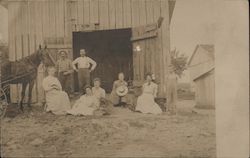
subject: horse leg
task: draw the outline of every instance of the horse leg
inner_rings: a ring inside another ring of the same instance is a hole
[[[35,82],[34,81],[36,80],[32,80],[29,84],[29,88],[28,101],[28,106],[31,110],[31,102],[32,96],[32,92],[34,85]]]
[[[23,84],[22,82],[22,86],[21,99],[19,105],[21,111],[23,112],[23,100],[25,96],[25,92],[27,85],[27,84],[25,81]]]

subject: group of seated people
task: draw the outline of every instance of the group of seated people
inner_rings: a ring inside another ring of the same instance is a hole
[[[93,82],[93,87],[86,85],[84,89],[84,93],[71,107],[71,103],[67,93],[62,90],[62,86],[56,76],[55,78],[56,71],[55,67],[50,67],[46,70],[48,71],[48,76],[44,78],[42,86],[43,86],[45,93],[46,108],[44,109],[48,112],[52,112],[53,114],[60,115],[70,114],[73,115],[94,115],[97,110],[108,108],[107,106],[101,106],[110,102],[115,106],[126,106],[128,98],[126,94],[128,84],[124,79],[124,74],[119,72],[118,76],[118,80],[114,81],[112,91],[108,99],[107,99],[105,91],[101,86],[101,81],[99,78],[95,78]],[[162,113],[162,109],[159,106],[154,100],[157,94],[157,90],[158,88],[157,84],[152,81],[152,77],[151,73],[146,75],[146,80],[142,87],[142,93],[137,99],[135,107],[135,111],[143,113],[159,114]]]

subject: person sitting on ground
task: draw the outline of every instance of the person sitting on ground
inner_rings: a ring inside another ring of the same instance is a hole
[[[66,114],[67,110],[71,109],[70,108],[70,101],[68,96],[66,92],[62,91],[62,87],[58,79],[55,77],[56,69],[55,67],[48,67],[47,72],[48,70],[48,76],[45,78],[44,79],[42,83],[42,86],[45,92],[46,112],[52,111],[51,112],[57,115],[61,115]]]
[[[98,109],[99,107],[99,102],[97,98],[93,95],[91,88],[92,87],[88,85],[84,87],[85,93],[84,95],[83,95],[76,101],[71,110],[68,110],[67,114],[78,115],[94,115],[94,111]]]
[[[127,103],[127,99],[128,87],[127,89],[128,84],[127,83],[124,79],[124,73],[120,72],[118,75],[118,80],[114,81],[112,91],[110,95],[110,100],[114,106],[124,106],[124,108]]]
[[[93,82],[94,86],[93,88],[92,86],[92,90],[94,97],[95,95],[97,99],[101,102],[105,99],[106,93],[104,89],[100,87],[101,83],[101,82],[100,78],[95,78]]]
[[[109,115],[111,112],[111,108],[109,103],[107,99],[106,98],[106,93],[104,89],[99,86],[101,86],[101,82],[100,78],[95,78],[93,82],[94,86],[93,88],[92,86],[92,92],[94,96],[98,99],[100,107],[97,113],[96,111],[96,115],[99,112],[100,115]]]
[[[142,95],[138,97],[136,108],[136,112],[137,111],[144,113],[158,114],[162,113],[162,111],[158,104],[154,101],[154,99],[157,95],[157,91],[158,87],[153,81],[152,83],[152,78],[151,74],[147,74],[146,77],[146,83],[143,84],[142,91]]]

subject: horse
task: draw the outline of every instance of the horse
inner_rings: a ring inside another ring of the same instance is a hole
[[[28,94],[28,100],[27,104],[30,111],[31,109],[31,104],[32,92],[37,76],[37,72],[38,66],[42,63],[46,66],[52,66],[54,65],[53,60],[50,55],[48,51],[46,45],[43,49],[39,44],[39,49],[34,53],[17,61],[9,61],[8,65],[9,73],[8,80],[9,80],[8,84],[20,84],[22,85],[21,98],[18,104],[19,108],[23,113],[23,101],[25,97],[25,91],[28,85],[29,85]]]

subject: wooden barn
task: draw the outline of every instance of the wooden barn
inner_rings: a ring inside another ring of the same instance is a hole
[[[201,45],[197,45],[190,59],[188,64],[191,78],[195,85],[195,93],[196,107],[199,108],[215,108],[215,84],[214,71],[215,67],[214,58],[214,47],[215,46],[211,45],[199,44]]]
[[[119,71],[125,72],[126,79],[139,83],[144,80],[144,75],[148,72],[155,73],[159,87],[159,97],[166,97],[167,82],[166,79],[168,71],[167,69],[170,62],[169,51],[170,53],[170,23],[175,4],[175,0],[9,0],[4,2],[4,6],[8,8],[9,30],[9,58],[12,62],[18,60],[35,52],[40,44],[47,46],[55,61],[58,58],[58,49],[64,49],[68,51],[69,58],[74,59],[79,56],[79,51],[82,47],[87,50],[89,56],[95,60],[98,64],[96,70],[93,72],[92,77],[101,77],[104,88],[110,91],[113,82],[116,78]],[[43,95],[41,86],[44,70],[40,67],[36,86],[33,93],[33,102],[40,101]],[[18,101],[19,97],[20,89],[18,85],[11,85],[12,94],[11,98],[13,102]],[[77,90],[77,81],[74,86]]]

